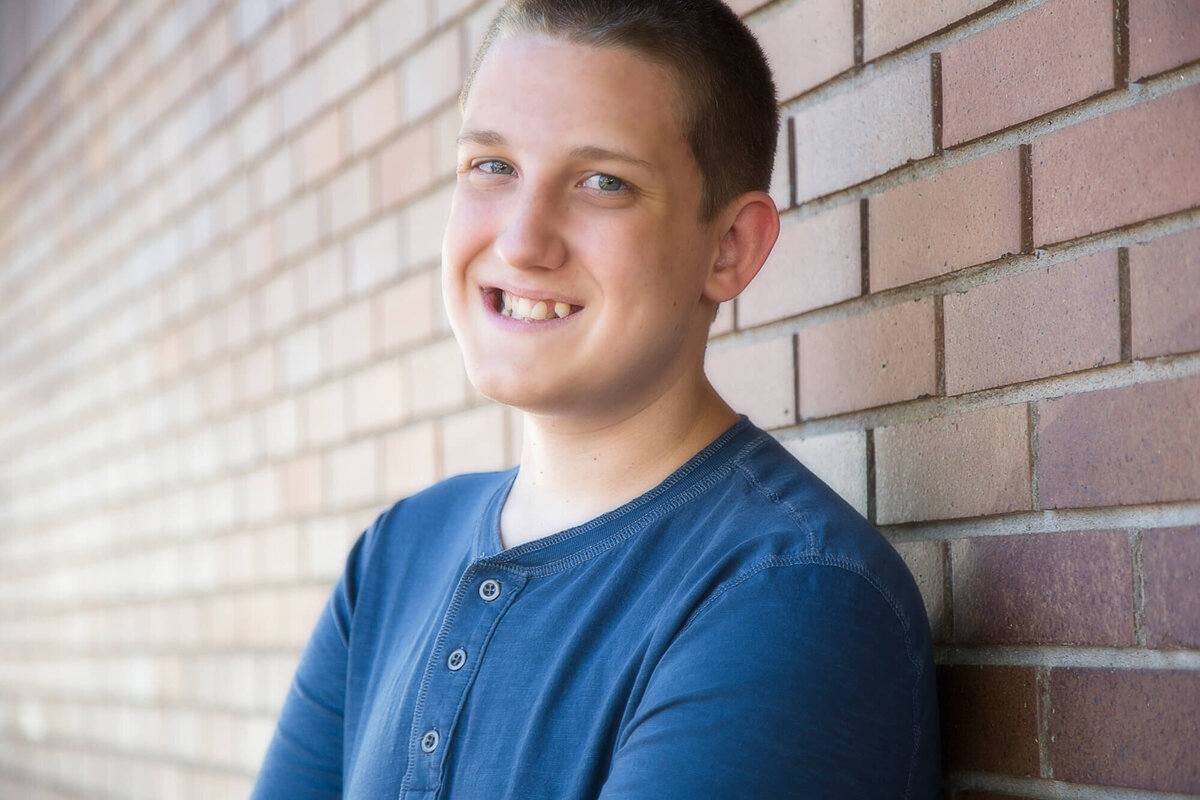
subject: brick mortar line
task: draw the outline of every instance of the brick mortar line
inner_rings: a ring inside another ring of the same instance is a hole
[[[1126,362],[1133,361],[1132,347],[1131,279],[1130,275],[1129,246],[1118,248],[1117,253],[1118,291],[1118,325],[1120,345],[1120,359]]]
[[[1040,426],[1040,414],[1037,402],[1029,402],[1027,408],[1027,430],[1029,450],[1030,489],[1031,509],[1037,510],[1041,509],[1039,465],[1040,459],[1039,440],[1038,433]]]
[[[993,792],[1039,800],[1195,800],[1195,795],[1111,787],[1088,784],[1077,784],[1038,778],[1006,776],[997,774],[947,771],[943,774],[944,785],[948,788],[984,792]]]
[[[194,760],[148,751],[132,751],[111,747],[106,748],[98,743],[85,740],[77,742],[71,740],[51,739],[31,742],[14,737],[1,737],[0,741],[11,739],[20,741],[23,746],[90,754],[99,757],[126,759],[209,773],[219,773],[225,777],[253,779],[255,772],[220,763]],[[44,789],[86,792],[87,800],[128,800],[129,795],[121,793],[111,794],[106,792],[97,794],[93,784],[81,781],[78,785],[65,783],[55,779],[52,767],[45,774],[22,770],[18,772],[30,776],[22,779]]]
[[[980,157],[1031,142],[1040,136],[1148,102],[1200,83],[1200,62],[1194,62],[1131,84],[1126,89],[1112,89],[1001,130],[990,133],[948,149],[941,155],[932,155],[907,163],[865,180],[801,202],[793,202],[792,207],[803,218],[814,216],[849,202],[937,174]]]
[[[961,268],[930,278],[843,301],[764,324],[754,328],[738,330],[710,339],[709,348],[715,350],[752,344],[783,336],[835,320],[864,314],[932,296],[964,292],[982,285],[1028,273],[1097,253],[1144,242],[1200,227],[1200,206],[1185,209],[1044,247],[1027,254],[1009,254],[993,260]]]
[[[1065,533],[1090,530],[1155,529],[1200,525],[1200,500],[1183,501],[1125,506],[1020,512],[1001,516],[940,520],[879,526],[893,542],[949,541],[990,536],[1007,536],[1048,533]]]
[[[1013,666],[1086,669],[1114,669],[1130,671],[1164,670],[1200,673],[1200,650],[1163,650],[1067,645],[988,645],[934,644],[934,661],[940,666]]]
[[[1038,694],[1037,721],[1037,740],[1039,755],[1040,774],[1042,778],[1053,778],[1053,771],[1051,749],[1050,721],[1053,711],[1050,683],[1050,667],[1039,665],[1036,669],[1036,683]]]
[[[1143,553],[1143,532],[1140,528],[1130,531],[1130,539],[1132,563],[1133,593],[1132,591],[1133,604],[1132,608],[1134,621],[1135,639],[1138,646],[1147,647],[1148,637],[1145,608],[1145,579]]]
[[[29,700],[49,704],[104,706],[112,706],[141,711],[232,715],[254,719],[267,717],[274,719],[281,709],[284,698],[280,697],[277,706],[256,706],[252,708],[197,702],[191,703],[179,700],[147,699],[128,698],[108,693],[93,693],[73,694],[42,690],[29,691],[24,686],[18,689],[8,692],[0,688],[0,702]]]

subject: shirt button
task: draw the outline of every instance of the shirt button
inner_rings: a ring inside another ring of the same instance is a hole
[[[480,597],[485,601],[490,602],[496,599],[500,594],[501,586],[499,582],[493,579],[487,579],[480,585],[479,592]]]
[[[439,736],[436,730],[430,730],[424,734],[421,740],[421,750],[427,754],[435,751],[439,742]]]
[[[465,664],[467,655],[464,649],[460,648],[453,651],[449,656],[447,660],[447,666],[452,671],[459,671]]]

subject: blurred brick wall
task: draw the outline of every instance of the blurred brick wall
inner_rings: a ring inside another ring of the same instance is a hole
[[[247,795],[297,657],[352,539],[386,505],[446,474],[511,465],[521,436],[516,416],[481,399],[467,383],[437,297],[438,246],[452,186],[456,88],[494,4],[465,0],[56,0],[51,10],[0,0],[0,457],[0,798],[233,798]],[[949,794],[953,799],[1200,796],[1200,135],[1200,4],[1195,0],[740,0],[777,69],[785,120],[774,192],[785,218],[780,243],[756,283],[718,318],[708,363],[718,387],[881,526],[915,570],[937,634]]]

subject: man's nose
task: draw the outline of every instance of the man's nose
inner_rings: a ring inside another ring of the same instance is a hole
[[[514,206],[495,242],[497,253],[510,266],[521,269],[556,269],[566,261],[567,251],[562,226],[565,215],[561,200],[552,192],[530,185],[521,188],[514,200]]]

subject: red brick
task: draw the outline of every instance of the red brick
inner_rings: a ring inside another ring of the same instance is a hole
[[[848,0],[806,0],[801,2],[786,4],[754,17],[749,25],[763,49],[771,66],[780,100],[791,98],[854,66],[854,41],[853,4]]]
[[[784,215],[779,238],[770,256],[760,272],[736,301],[738,327],[748,328],[859,296],[861,288],[861,244],[858,203],[849,203],[817,216],[801,220],[795,215]]]
[[[937,677],[944,768],[948,770],[980,771],[1029,776],[1039,775],[1039,753],[1037,711],[1037,682],[1034,668],[1009,666],[943,666],[938,668]]]
[[[942,52],[943,140],[949,146],[1028,120],[1114,87],[1112,0],[1052,0],[973,36],[949,44]]]
[[[1050,744],[1054,778],[1063,781],[1193,794],[1200,793],[1200,672],[1153,670],[1127,671],[1107,669],[1056,669],[1051,672]]]
[[[1093,531],[1085,532],[996,536],[951,541],[955,640],[959,642],[1013,644],[1040,643],[1127,646],[1134,644],[1132,555],[1128,535],[1122,531]]]
[[[801,417],[807,419],[908,400],[936,393],[933,301],[927,298],[917,302],[907,302],[853,317],[837,320],[802,330],[799,336],[799,392]]]
[[[810,106],[794,116],[796,151],[795,183],[797,202],[803,202],[858,183],[933,152],[930,78],[928,64],[923,61],[914,61],[891,69],[864,85]]]
[[[1116,251],[1108,251],[987,284],[960,293],[947,295],[944,300],[946,392],[956,394],[1086,369],[1120,361],[1120,315]]]
[[[1142,535],[1145,619],[1148,644],[1152,647],[1171,647],[1200,648],[1200,525],[1187,528],[1166,529],[1145,531]]]
[[[1028,414],[1024,403],[876,429],[875,436],[877,503],[877,522],[885,524],[922,520],[978,516],[1031,509],[1032,505],[1029,457]]]
[[[1129,248],[1131,310],[1132,356],[1141,358],[1200,350],[1200,306],[1196,301],[1196,287],[1200,285],[1200,229],[1195,229]]]
[[[940,30],[967,16],[992,4],[996,0],[940,0],[934,3],[923,0],[863,0],[864,50],[865,59],[869,61],[880,55]]]
[[[795,423],[794,337],[787,336],[732,348],[706,351],[705,372],[715,388],[735,410],[748,416],[757,424],[766,428],[785,426]]]
[[[1200,6],[1187,0],[1133,0],[1129,5],[1129,23],[1130,79],[1135,80],[1165,71],[1200,58]]]
[[[1036,138],[1032,144],[1034,237],[1037,244],[1058,242],[1142,220],[1200,204],[1200,138],[1193,133],[1200,128],[1200,86],[1195,86]]]
[[[1200,377],[1191,377],[1038,401],[1038,453],[1039,494],[1042,508],[1088,507],[1193,500],[1200,496],[1200,414]]]
[[[1020,171],[1016,148],[985,156],[925,179],[905,184],[873,198],[869,201],[870,245],[870,287],[873,292],[933,277],[967,266],[987,262],[1021,250]]]

